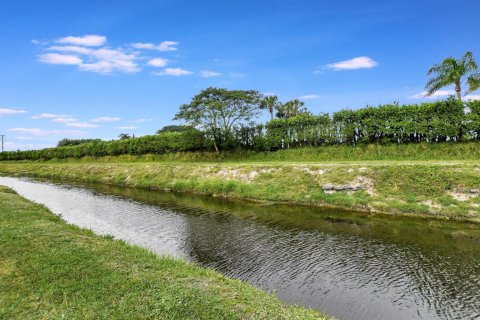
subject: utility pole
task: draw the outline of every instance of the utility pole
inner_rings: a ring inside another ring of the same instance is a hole
[[[5,134],[1,134],[1,150],[3,153],[4,149],[4,140]]]

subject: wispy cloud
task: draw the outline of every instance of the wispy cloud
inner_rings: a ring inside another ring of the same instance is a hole
[[[480,95],[468,95],[464,97],[464,100],[469,101],[480,100]]]
[[[299,99],[304,100],[311,100],[320,98],[320,96],[316,94],[307,94],[309,95],[304,95],[299,97]]]
[[[222,75],[222,73],[214,71],[207,70],[203,70],[202,72],[201,70],[200,76],[204,78],[217,77]]]
[[[185,69],[179,68],[165,68],[163,71],[159,72],[155,72],[152,74],[163,76],[167,76],[165,75],[172,76],[182,76],[189,75],[193,74],[193,72]]]
[[[99,73],[104,74],[109,74],[115,72],[135,73],[141,70],[137,62],[139,58],[137,53],[130,53],[121,48],[113,49],[105,46],[107,39],[105,36],[91,35],[79,37],[68,36],[54,41],[60,44],[66,45],[56,45],[48,47],[44,50],[52,52],[42,54],[38,57],[38,61],[43,63],[65,65],[77,65],[79,70]]]
[[[128,54],[119,49],[117,50],[110,49],[104,48],[92,51],[89,55],[89,62],[80,64],[79,66],[80,70],[96,72],[106,74],[116,71],[131,73],[140,71],[138,64],[134,61],[138,58],[136,54]]]
[[[24,150],[31,150],[48,148],[55,147],[55,145],[53,144],[47,144],[43,143],[39,144],[32,143],[28,143],[22,144],[24,143],[5,142],[5,150],[9,151]]]
[[[59,117],[61,118],[56,118],[52,119],[52,122],[62,123],[77,122],[78,120],[78,119],[70,117]]]
[[[160,58],[156,58],[149,60],[147,63],[148,65],[156,67],[165,67],[167,65],[168,61],[168,59]]]
[[[83,135],[87,133],[83,131],[73,130],[47,130],[35,128],[12,128],[7,130],[9,131],[24,135],[39,136],[60,135]]]
[[[131,46],[137,49],[157,50],[158,51],[176,51],[179,43],[174,41],[164,41],[156,45],[152,43],[132,43]]]
[[[116,129],[131,130],[138,128],[137,126],[118,126],[120,127],[116,127]]]
[[[83,61],[82,59],[76,56],[72,55],[53,53],[47,53],[49,54],[44,54],[40,55],[38,60],[43,63],[52,64],[73,65],[80,65],[84,62]]]
[[[173,51],[177,50],[178,42],[172,41],[163,41],[158,44],[148,43],[135,43],[122,47],[112,48],[107,45],[107,37],[102,35],[85,35],[83,36],[69,36],[46,42],[35,41],[31,42],[37,45],[43,47],[44,52],[38,56],[38,61],[42,63],[61,65],[74,65],[78,67],[78,70],[103,74],[109,74],[118,72],[125,73],[135,73],[140,71],[142,66],[165,67],[170,61],[165,58],[156,58],[150,59],[143,55],[142,49],[161,51]],[[191,74],[191,71],[186,70],[179,68],[171,68],[158,73],[160,75],[175,75],[177,76]],[[55,45],[51,45],[53,41]]]
[[[57,118],[61,118],[72,117],[69,115],[54,114],[48,113],[44,113],[31,117],[34,119],[48,119]]]
[[[408,97],[406,98],[413,99],[427,99],[434,100],[456,95],[456,94],[455,90],[439,90],[429,96],[427,96],[427,91],[424,91],[414,95]],[[480,95],[470,94],[463,97],[464,102],[465,101],[469,101],[480,100]]]
[[[86,35],[82,36],[71,36],[63,37],[55,41],[58,43],[67,44],[71,44],[85,46],[101,46],[105,44],[107,40],[108,39],[104,36],[98,35]]]
[[[333,63],[332,64],[328,64],[326,67],[333,70],[352,70],[357,69],[372,68],[378,65],[378,63],[372,59],[366,56],[362,56],[360,57],[356,57],[351,59]]]
[[[89,120],[92,122],[101,123],[116,122],[121,120],[121,118],[117,117],[99,117]]]
[[[27,111],[23,110],[12,109],[6,108],[0,108],[0,116],[8,115],[21,114],[27,113]]]
[[[455,95],[455,91],[453,90],[439,90],[429,96],[427,96],[427,91],[424,91],[420,93],[410,96],[407,98],[414,99],[433,99],[440,98],[452,95]]]
[[[71,123],[66,123],[66,126],[78,128],[99,128],[100,126],[95,124],[84,122],[69,122]]]

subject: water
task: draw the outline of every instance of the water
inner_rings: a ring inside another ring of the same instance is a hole
[[[45,205],[68,222],[91,229],[100,234],[108,234],[151,249],[158,253],[177,256],[205,267],[213,268],[228,276],[244,280],[270,292],[275,291],[280,299],[320,310],[341,319],[480,319],[480,229],[478,225],[400,217],[368,216],[353,212],[297,206],[268,205],[196,196],[87,184],[35,181],[17,178],[0,177],[0,184],[10,186],[26,198]]]

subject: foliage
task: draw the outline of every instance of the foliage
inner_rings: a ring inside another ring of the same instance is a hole
[[[159,134],[167,132],[183,132],[192,130],[196,130],[191,126],[181,125],[167,125],[162,128],[158,130],[157,130],[156,134]]]
[[[70,146],[82,144],[86,143],[101,142],[101,139],[70,139],[64,138],[58,142],[57,147]]]
[[[450,85],[454,85],[458,100],[461,100],[462,84],[462,79],[467,76],[467,85],[469,86],[467,93],[477,90],[479,88],[480,80],[480,73],[477,74],[478,66],[473,56],[472,52],[468,51],[459,60],[452,57],[447,58],[439,64],[435,64],[432,68],[429,69],[428,74],[429,75],[435,74],[435,76],[428,81],[426,85],[427,95],[431,95],[442,88]]]
[[[231,90],[210,87],[202,91],[191,99],[191,103],[180,106],[180,111],[175,115],[175,120],[184,120],[192,126],[197,126],[205,130],[206,134],[211,136],[215,148],[218,152],[221,144],[228,143],[232,137],[234,129],[238,126],[244,124],[250,124],[258,112],[260,100],[260,95],[257,91]]]
[[[202,133],[196,130],[184,132],[166,132],[161,134],[145,136],[137,138],[114,140],[106,142],[102,141],[97,141],[71,146],[35,150],[0,153],[0,160],[33,160],[61,158],[79,158],[87,156],[97,157],[127,154],[135,155],[144,154],[158,154],[170,152],[187,151],[196,151],[204,148],[204,138]]]
[[[120,141],[121,140],[125,140],[130,139],[133,137],[126,133],[120,133],[118,137]]]

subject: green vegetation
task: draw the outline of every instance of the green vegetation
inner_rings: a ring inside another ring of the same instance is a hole
[[[176,259],[158,256],[148,251],[108,237],[98,236],[89,231],[67,224],[42,206],[34,204],[22,198],[9,189],[0,186],[0,295],[0,318],[5,319],[152,319],[327,319],[315,312],[283,304],[274,297],[238,280],[229,279],[214,271],[203,269]]]
[[[477,90],[480,86],[480,74],[478,71],[478,66],[473,56],[472,52],[468,51],[460,59],[456,59],[452,57],[447,58],[440,64],[436,64],[428,71],[428,75],[437,74],[429,80],[426,86],[427,94],[431,95],[440,89],[450,85],[455,85],[455,89],[458,101],[462,99],[462,80],[466,77],[466,82],[468,86],[467,94]]]
[[[69,139],[65,138],[65,139],[60,140],[57,145],[57,147],[71,146],[88,143],[97,143],[103,141],[100,139]]]
[[[406,161],[323,163],[247,163],[227,163],[148,162],[116,163],[112,162],[85,162],[45,162],[1,163],[0,172],[4,174],[42,177],[94,182],[124,186],[182,192],[190,192],[208,195],[278,202],[288,202],[356,209],[369,212],[379,212],[388,214],[417,215],[480,222],[480,163],[476,161],[443,162],[414,162]]]
[[[173,152],[201,151],[208,152],[213,150],[234,153],[248,153],[248,151],[267,152],[296,148],[315,147],[317,151],[308,151],[308,153],[325,154],[334,151],[333,159],[343,160],[344,156],[335,157],[335,150],[344,150],[352,155],[361,154],[368,150],[395,150],[395,156],[390,156],[387,152],[372,158],[379,159],[386,157],[391,159],[408,158],[401,150],[405,150],[415,157],[416,152],[409,152],[414,149],[421,153],[425,150],[435,150],[437,158],[431,159],[443,159],[443,154],[448,158],[452,152],[448,149],[459,150],[468,149],[466,156],[476,154],[470,159],[479,159],[477,149],[480,129],[480,101],[463,102],[452,99],[419,105],[400,106],[396,104],[377,107],[368,107],[354,111],[346,110],[335,112],[332,118],[327,114],[315,116],[305,111],[297,110],[301,105],[293,100],[285,111],[288,116],[271,120],[264,126],[235,126],[235,119],[249,120],[254,114],[250,100],[256,99],[247,95],[243,102],[230,102],[237,107],[228,113],[221,108],[219,114],[213,113],[210,120],[204,120],[210,112],[210,104],[197,96],[192,104],[184,106],[177,116],[188,120],[191,124],[201,127],[204,131],[191,127],[168,127],[154,135],[103,142],[99,141],[49,149],[0,153],[0,160],[30,160],[93,157],[124,155],[165,154]],[[219,108],[216,103],[212,105],[215,110]],[[320,161],[325,159],[321,157],[312,159]],[[200,126],[200,120],[207,123]],[[278,156],[270,155],[273,160]]]

